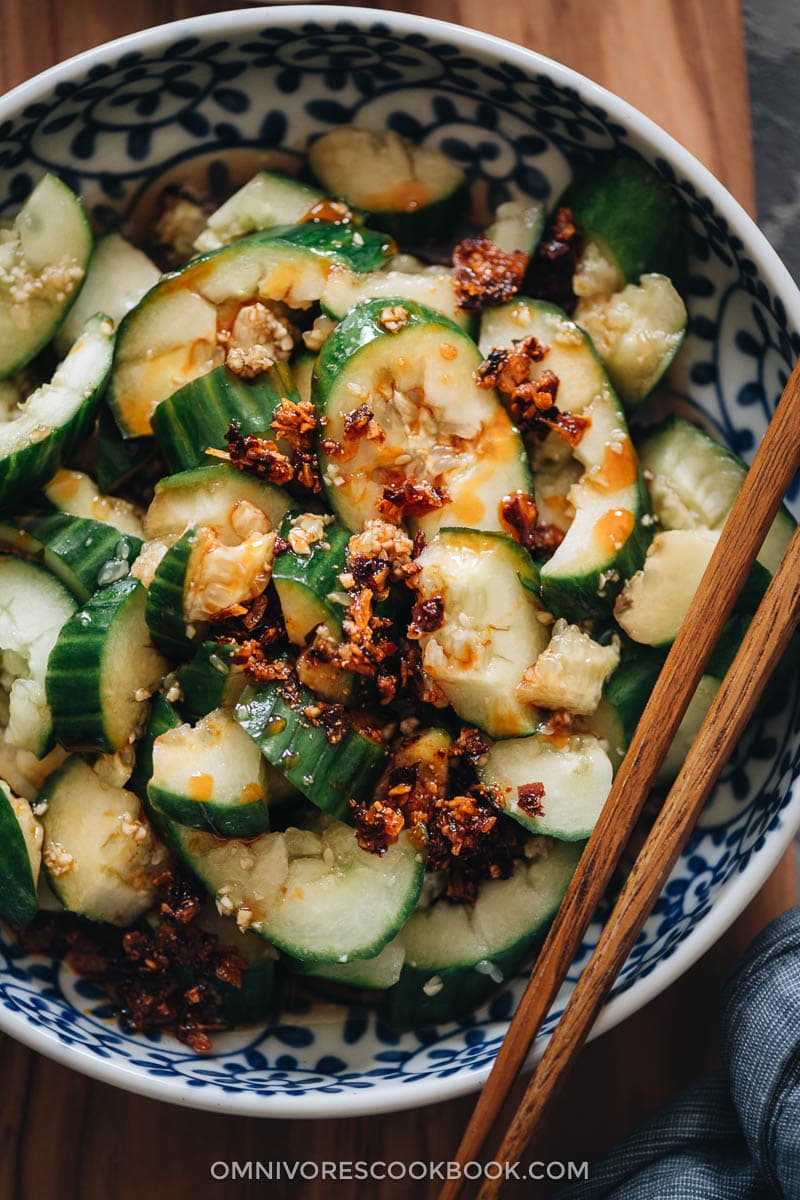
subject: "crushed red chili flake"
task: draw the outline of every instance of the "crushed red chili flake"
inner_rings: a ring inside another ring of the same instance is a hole
[[[234,665],[243,667],[245,674],[254,682],[264,683],[277,681],[286,682],[294,679],[295,673],[293,664],[287,659],[266,656],[264,647],[257,639],[250,639],[237,644],[232,657]]]
[[[348,555],[347,566],[353,581],[353,586],[357,589],[367,588],[375,594],[376,598],[383,599],[388,593],[388,586],[392,565],[388,559],[381,557],[368,557],[364,555]]]
[[[233,662],[237,665],[244,666],[247,673],[252,674],[268,670],[266,650],[277,647],[286,640],[286,633],[279,601],[273,590],[269,589],[245,605],[237,606],[244,609],[243,613],[222,613],[213,623],[213,635],[219,643],[234,646]]]
[[[450,497],[445,489],[427,482],[408,478],[385,485],[383,495],[378,507],[382,515],[393,521],[398,521],[407,516],[420,516],[440,508],[449,502]]]
[[[227,458],[237,469],[255,475],[279,486],[286,484],[292,479],[294,474],[290,459],[279,450],[275,441],[269,440],[254,434],[243,435],[238,425],[232,422],[226,433],[226,440],[228,445]],[[214,457],[226,457],[222,452],[214,451]]]
[[[407,636],[416,640],[426,633],[431,633],[441,628],[444,621],[444,601],[442,597],[437,595],[418,602],[413,606],[411,614],[411,621],[408,627]]]
[[[226,459],[239,470],[252,474],[278,486],[295,486],[305,492],[318,493],[322,488],[317,456],[310,447],[310,433],[305,427],[307,420],[302,401],[299,405],[289,401],[282,401],[280,406],[291,405],[294,413],[285,408],[283,417],[277,416],[272,426],[280,429],[280,437],[289,443],[290,454],[283,453],[275,441],[253,434],[243,435],[238,425],[233,421],[226,432],[227,452],[210,449],[206,452],[215,457]]]
[[[518,786],[517,791],[519,808],[530,817],[539,817],[544,816],[545,810],[542,802],[545,795],[545,788],[543,783],[534,780],[534,782]]]
[[[210,1034],[228,1027],[214,981],[241,988],[247,963],[232,947],[221,945],[217,935],[205,931],[196,922],[201,910],[201,898],[195,884],[175,871],[168,871],[157,877],[159,922],[150,930],[120,930],[65,913],[42,912],[17,934],[25,953],[54,955],[62,958],[77,974],[106,989],[125,1032],[142,1033],[158,1030],[169,1031],[200,1054],[212,1050]]]
[[[545,232],[531,266],[529,285],[530,295],[546,300],[570,312],[578,301],[572,287],[572,280],[583,249],[583,240],[577,228],[572,210],[562,206],[557,210],[551,223]]]
[[[449,843],[448,854],[457,857],[465,850],[474,850],[482,837],[493,829],[497,821],[497,812],[483,804],[478,796],[468,794],[455,796],[441,802],[440,807],[441,814],[437,824],[438,833]]]
[[[479,309],[483,303],[500,304],[510,300],[520,289],[529,261],[528,255],[521,251],[505,252],[483,234],[476,237],[468,237],[457,243],[453,250],[454,284],[459,308],[470,311]]]
[[[352,441],[365,437],[369,440],[379,443],[385,441],[385,431],[375,418],[373,411],[368,404],[364,403],[354,409],[344,414],[343,425],[345,440]],[[330,439],[326,439],[324,447],[330,446],[332,450],[331,457],[342,457],[344,448],[338,443],[334,442]]]
[[[420,529],[415,532],[413,540],[412,558],[416,559],[420,555],[427,545],[427,540],[424,531]]]
[[[370,802],[353,803],[353,812],[357,842],[361,848],[371,853],[381,855],[395,842],[405,826],[404,817],[398,806],[376,799]]]
[[[534,498],[527,493],[518,492],[504,498],[500,503],[499,509],[501,521],[509,530],[516,541],[531,551],[534,556],[539,559],[551,556],[563,541],[564,533],[556,526],[549,523],[539,523],[537,507]]]
[[[465,726],[461,728],[457,738],[451,745],[449,752],[452,759],[461,759],[471,767],[476,768],[480,765],[483,759],[488,752],[489,746],[485,736],[475,727]]]
[[[445,898],[474,903],[482,879],[508,877],[522,851],[524,832],[497,818],[503,806],[496,790],[481,784],[475,777],[475,767],[488,747],[478,730],[466,728],[447,751],[443,747],[433,755],[417,748],[425,734],[410,734],[398,744],[371,800],[352,805],[357,839],[362,848],[382,855],[403,829],[424,831],[427,842],[427,870],[446,872]]]
[[[554,407],[550,412],[541,416],[540,422],[543,427],[551,430],[573,447],[578,445],[591,424],[591,418],[576,414],[560,411]]]
[[[531,363],[540,363],[549,352],[549,347],[543,344],[532,334],[527,337],[516,341],[510,348],[493,348],[474,373],[477,384],[484,388],[496,387],[506,394],[512,393],[516,387],[528,381]]]
[[[317,429],[318,423],[314,405],[309,400],[294,402],[284,396],[274,411],[271,427],[280,439],[286,441],[294,450],[308,450],[313,448],[313,440]]]
[[[559,388],[559,378],[547,368],[537,378],[520,383],[509,395],[509,407],[512,417],[521,428],[528,428],[538,423],[556,407],[556,401]]]
[[[374,417],[373,410],[364,402],[363,404],[345,414],[343,424],[345,438],[349,440],[358,438],[364,435]]]
[[[575,447],[591,424],[590,418],[560,411],[556,403],[560,380],[551,370],[546,369],[533,379],[529,378],[530,364],[542,361],[550,350],[533,336],[517,341],[511,349],[494,348],[475,373],[476,382],[482,387],[496,387],[504,397],[510,414],[520,430],[541,436],[551,430]]]

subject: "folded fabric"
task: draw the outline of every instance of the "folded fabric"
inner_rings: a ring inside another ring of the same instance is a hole
[[[722,1007],[723,1072],[693,1087],[649,1119],[589,1170],[589,1178],[560,1191],[557,1200],[759,1200],[778,1197],[784,1200],[800,1200],[800,905],[773,921],[754,942],[725,989]]]

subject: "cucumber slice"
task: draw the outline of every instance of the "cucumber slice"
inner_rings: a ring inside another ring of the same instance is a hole
[[[444,524],[491,530],[503,529],[499,510],[502,499],[514,492],[532,490],[530,472],[521,439],[494,392],[478,387],[473,375],[481,360],[478,349],[465,332],[441,315],[411,301],[369,300],[353,308],[325,342],[316,363],[313,386],[315,401],[327,420],[320,457],[325,487],[334,511],[347,529],[360,530],[368,520],[382,515],[384,486],[405,478],[427,482],[445,490],[450,502],[413,521],[429,537]],[[383,441],[362,437],[355,443],[345,436],[345,416],[366,403],[386,436]],[[341,446],[343,452],[324,453],[326,439]],[[401,321],[398,329],[391,316]]]
[[[360,849],[352,828],[337,820],[321,821],[316,830],[290,828],[284,832],[265,834],[251,842],[231,841],[222,843],[211,835],[172,824],[177,851],[211,893],[223,915],[235,916],[240,928],[249,928],[297,959],[343,963],[376,956],[402,926],[418,899],[424,875],[425,847],[405,830],[382,857]]]
[[[158,281],[161,273],[154,263],[140,250],[117,233],[109,233],[98,239],[91,256],[86,276],[77,298],[55,337],[55,347],[60,354],[64,354],[79,335],[85,323],[97,312],[105,313],[116,325]]]
[[[634,641],[652,646],[668,646],[673,642],[718,542],[719,533],[703,530],[674,530],[656,533],[649,549],[642,569],[626,582],[615,604],[614,615],[621,627]]]
[[[237,546],[243,539],[242,532],[247,528],[248,504],[265,515],[267,529],[278,529],[292,502],[285,491],[225,463],[213,466],[184,471],[161,479],[156,485],[154,498],[144,518],[144,533],[148,540],[167,540],[183,534],[193,525],[213,528],[225,545]]]
[[[604,257],[614,263],[625,280],[636,283],[643,274],[653,272],[666,275],[680,284],[685,276],[689,242],[682,205],[676,192],[656,171],[641,159],[619,154],[600,158],[583,169],[573,180],[559,203],[571,209],[576,223],[585,241],[596,245]]]
[[[590,836],[610,791],[613,775],[612,762],[597,737],[577,733],[562,740],[548,735],[536,734],[530,737],[510,739],[491,745],[485,764],[480,768],[481,779],[498,791],[504,813],[531,831],[567,841],[583,840]],[[533,785],[540,785],[526,792]]]
[[[291,363],[295,389],[301,401],[312,401],[312,378],[317,356],[316,353],[303,350],[294,356]]]
[[[284,363],[276,363],[251,380],[240,378],[223,365],[188,383],[159,404],[152,416],[152,427],[170,469],[176,471],[211,465],[213,459],[206,452],[209,448],[228,449],[227,431],[233,422],[243,435],[258,434],[276,440],[270,424],[283,398],[296,403],[299,399],[289,366]]]
[[[343,591],[339,576],[345,569],[349,532],[336,523],[324,525],[323,536],[320,540],[309,541],[307,553],[294,552],[291,547],[276,558],[272,577],[280,602],[287,634],[291,643],[304,647],[309,634],[318,626],[324,622],[333,634],[341,633],[343,618],[348,597]],[[288,539],[292,532],[292,526],[298,519],[297,514],[288,513],[281,528],[281,538]]]
[[[55,736],[68,749],[88,749],[112,753],[121,751],[134,742],[144,724],[148,699],[160,684],[168,665],[152,646],[145,619],[147,592],[136,579],[126,578],[113,583],[93,596],[63,627],[49,658],[46,682],[47,700],[52,712]]]
[[[186,720],[194,723],[218,708],[232,709],[240,698],[247,681],[244,671],[235,667],[232,662],[234,646],[208,641],[200,646],[191,662],[181,667],[176,674],[175,681],[180,691],[180,709]]]
[[[396,984],[400,978],[405,955],[401,932],[373,958],[355,960],[349,963],[326,963],[287,959],[286,966],[295,973],[325,980],[344,986],[384,991]]]
[[[48,502],[59,512],[108,524],[118,531],[141,539],[142,531],[141,511],[131,502],[118,498],[103,495],[94,481],[86,473],[61,468],[43,489]]]
[[[368,793],[380,774],[385,759],[386,747],[379,734],[357,714],[350,715],[343,737],[332,745],[323,726],[312,723],[305,710],[319,708],[315,694],[301,686],[291,701],[284,695],[280,683],[269,683],[246,689],[235,709],[235,718],[255,742],[268,762],[284,774],[291,784],[323,811],[338,816],[346,815],[352,803],[360,800]]]
[[[329,193],[341,197],[352,207],[364,213],[368,220],[406,244],[424,241],[450,232],[458,221],[466,201],[466,176],[454,162],[438,151],[414,145],[391,130],[372,131],[351,126],[339,126],[315,140],[309,151],[308,162],[311,172]]]
[[[223,710],[216,709],[200,720],[195,727],[183,725],[163,733],[155,740],[152,753],[153,773],[148,786],[148,797],[152,807],[170,820],[226,838],[251,838],[269,830],[266,765],[257,747],[237,722]]]
[[[510,200],[498,206],[493,223],[487,228],[485,236],[505,253],[509,254],[521,251],[532,257],[542,236],[546,216],[544,204],[527,200]]]
[[[527,842],[526,851],[531,856],[518,860],[510,878],[483,882],[475,905],[453,904],[442,899],[413,913],[400,935],[406,953],[399,983],[387,995],[387,1019],[392,1026],[401,1030],[445,1023],[475,1008],[518,969],[558,909],[578,863],[583,847],[580,843],[557,842],[537,837]]]
[[[667,787],[674,782],[699,731],[701,725],[721,684],[721,679],[711,674],[704,673],[682,719],[676,734],[664,759],[656,779],[656,786]]]
[[[37,803],[43,807],[44,842],[43,859],[48,884],[67,910],[96,921],[102,921],[124,927],[130,925],[152,906],[155,896],[154,877],[165,868],[167,860],[165,849],[155,838],[138,799],[131,791],[104,783],[86,762],[77,756],[72,756],[46,780]]]
[[[101,406],[98,425],[96,460],[96,474],[98,487],[102,493],[112,493],[152,464],[157,454],[157,446],[152,438],[133,439],[125,440],[120,433],[114,418],[105,406]]]
[[[337,319],[342,318],[351,307],[366,300],[379,298],[393,302],[398,299],[412,301],[444,315],[462,328],[470,330],[474,316],[459,306],[452,269],[442,267],[433,267],[421,271],[407,272],[393,268],[376,271],[363,276],[355,276],[346,271],[332,271],[321,301],[322,311]]]
[[[22,527],[0,524],[0,550],[8,550],[24,558],[40,563],[66,587],[80,604],[85,603],[96,590],[127,575],[141,548],[141,540],[129,534],[124,534],[104,523],[60,513],[25,520]]]
[[[161,734],[182,724],[181,717],[171,701],[167,701],[165,693],[159,693],[153,699],[149,709],[145,731],[136,745],[136,755],[134,769],[126,786],[147,806],[148,802],[147,788],[153,773],[153,746],[156,740]]]
[[[658,427],[647,431],[639,444],[640,462],[648,477],[648,484],[655,515],[664,530],[721,530],[734,503],[747,472],[747,465],[726,447],[717,442],[700,428],[680,418],[672,417]],[[794,531],[796,522],[784,505],[779,511],[758,556],[758,562],[774,575]]]
[[[0,425],[0,511],[17,511],[24,506],[25,500],[55,474],[63,461],[87,435],[111,367],[114,341],[113,325],[105,316],[96,316],[88,322],[83,333],[57,368],[51,381],[37,388],[28,398],[15,418]]]
[[[624,655],[620,666],[611,678],[600,706],[586,722],[587,729],[604,741],[615,770],[623,757],[654,686],[664,660],[663,651],[637,648],[636,653]],[[722,636],[684,716],[657,779],[658,786],[665,786],[673,781],[698,730],[723,677],[731,663],[750,618],[738,616],[725,625]]]
[[[47,174],[39,181],[0,243],[0,378],[4,378],[25,366],[53,337],[77,297],[92,252],[92,235],[81,200],[53,174]]]
[[[487,311],[482,317],[480,347],[487,356],[494,347],[510,347],[514,340],[533,335],[548,351],[540,362],[531,366],[532,379],[549,369],[560,380],[556,404],[561,411],[590,419],[590,424],[572,451],[574,459],[585,469],[568,496],[575,513],[563,541],[541,569],[541,588],[544,605],[554,613],[573,619],[590,615],[613,599],[623,581],[641,566],[651,535],[651,527],[642,520],[649,512],[648,499],[620,402],[587,335],[560,310],[544,302],[523,298]]]
[[[334,263],[358,273],[373,270],[392,252],[391,242],[380,234],[347,226],[312,223],[254,235],[197,258],[156,285],[121,323],[108,401],[125,438],[149,434],[154,408],[182,385],[205,374],[224,360],[217,332],[227,332],[242,304],[259,300],[280,301],[292,308],[307,308],[321,297]]]
[[[226,545],[212,527],[193,527],[165,552],[155,569],[148,589],[146,619],[154,642],[167,654],[180,658],[205,636],[208,622],[231,607],[251,600],[262,594],[269,583],[276,533],[255,533],[233,545]]]
[[[628,410],[636,408],[657,386],[681,347],[687,327],[687,311],[684,302],[668,278],[657,274],[643,275],[638,285],[630,284],[609,296],[603,294],[580,301],[574,313],[575,320],[590,336],[614,387]]]
[[[195,249],[201,253],[215,250],[251,233],[285,225],[299,224],[310,218],[313,209],[325,199],[324,193],[291,177],[262,169],[208,217],[206,227],[195,240]]]
[[[52,722],[45,691],[45,680],[49,656],[62,628],[76,611],[77,603],[61,583],[41,567],[17,558],[0,557],[0,706],[5,712],[5,737],[10,745],[32,752],[37,757],[43,757],[52,742]]]
[[[525,670],[547,646],[548,632],[538,618],[537,572],[527,552],[506,535],[445,528],[416,558],[420,571],[413,581],[420,600],[443,599],[443,625],[437,630],[419,638],[424,672],[464,721],[477,725],[495,739],[533,733],[538,723],[538,711],[525,701],[518,690]]]
[[[184,659],[192,653],[195,646],[203,640],[208,628],[208,622],[187,621],[186,607],[189,584],[207,545],[209,531],[192,526],[166,551],[156,567],[148,588],[145,610],[146,623],[153,643],[165,654],[174,659]]]
[[[28,802],[15,796],[6,782],[0,779],[0,918],[15,926],[23,925],[34,917],[38,908],[37,897],[43,839],[43,831]]]

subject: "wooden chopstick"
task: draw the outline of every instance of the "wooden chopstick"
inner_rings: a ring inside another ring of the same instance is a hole
[[[783,498],[800,463],[800,361],[792,373],[720,537],[708,567],[662,669],[574,877],[536,961],[524,993],[456,1153],[455,1161],[462,1166],[461,1178],[450,1178],[440,1191],[440,1200],[454,1200],[462,1188],[464,1164],[476,1160],[574,958],[590,921],[611,878],[686,709]]]
[[[517,1161],[535,1131],[546,1108],[586,1040],[599,1011],[658,898],[726,762],[741,737],[760,696],[800,620],[800,532],[798,528],[735,657],[615,905],[507,1131],[497,1157],[500,1162]],[[479,1200],[491,1200],[500,1190],[492,1178],[479,1191]]]

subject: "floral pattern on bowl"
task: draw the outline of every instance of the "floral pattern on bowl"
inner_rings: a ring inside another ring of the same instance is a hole
[[[688,295],[691,326],[670,385],[681,402],[700,410],[726,443],[746,457],[752,454],[800,348],[800,296],[768,246],[723,189],[684,150],[623,103],[558,65],[494,39],[419,18],[357,10],[296,8],[206,17],[123,39],[57,68],[0,101],[0,214],[18,205],[44,170],[54,170],[83,195],[97,224],[107,228],[142,204],[155,177],[199,172],[220,193],[254,161],[292,164],[315,135],[345,121],[392,129],[450,154],[485,185],[487,204],[522,194],[553,201],[569,177],[572,162],[621,145],[646,157],[682,193],[695,235]],[[389,1110],[445,1098],[481,1086],[524,984],[513,979],[483,1008],[457,1024],[397,1035],[371,1009],[292,1001],[275,1025],[218,1036],[213,1054],[201,1058],[169,1038],[129,1036],[120,1031],[99,991],[57,964],[24,956],[7,932],[0,935],[0,1027],[43,1052],[105,1080],[175,1102],[258,1115],[312,1116]],[[646,1002],[688,966],[739,913],[778,861],[800,819],[800,797],[793,785],[800,771],[800,701],[797,680],[784,708],[756,720],[729,766],[621,975],[599,1025],[606,1028]],[[590,928],[546,1028],[550,1030],[600,932],[597,920]]]

